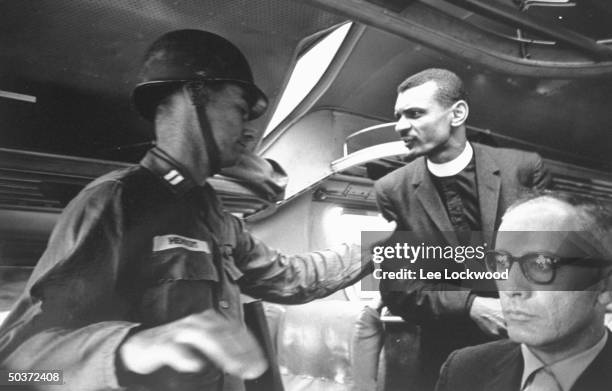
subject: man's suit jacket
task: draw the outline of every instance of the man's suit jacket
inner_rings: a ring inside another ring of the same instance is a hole
[[[420,366],[415,390],[432,390],[440,367],[448,355],[454,350],[467,346],[483,343],[490,340],[469,317],[470,294],[473,288],[488,292],[492,296],[496,295],[494,281],[475,281],[471,287],[461,287],[442,282],[437,283],[415,280],[381,280],[381,294],[384,302],[393,314],[420,325],[419,352],[415,352]],[[458,245],[459,242],[441,199],[426,167],[425,158],[422,157],[391,173],[377,181],[375,186],[379,207],[384,217],[397,223],[396,231],[413,231],[426,234],[442,245]],[[498,226],[504,212],[524,191],[534,188],[545,188],[550,180],[539,155],[522,151],[473,144],[476,176],[482,232],[491,234]],[[443,263],[434,261],[425,266],[432,269],[445,267],[463,270],[464,265],[451,262]],[[392,270],[405,263],[383,262],[382,268]],[[492,237],[483,238],[490,244]]]
[[[459,244],[446,210],[426,167],[425,158],[421,157],[401,168],[390,173],[375,183],[376,196],[380,211],[387,220],[396,222],[398,231],[412,231],[424,233],[439,234],[444,231],[443,241],[450,246]],[[477,144],[473,144],[482,232],[491,233],[499,226],[501,217],[508,206],[516,200],[526,190],[535,188],[542,189],[548,185],[549,177],[538,154],[511,149],[497,148]],[[381,291],[386,304],[393,314],[421,323],[449,316],[466,315],[469,290],[457,291],[456,287],[444,289],[444,284],[433,285],[410,279],[402,293],[385,291],[385,285],[381,283]],[[491,243],[491,237],[485,237],[486,243]]]
[[[506,340],[466,348],[453,352],[443,366],[437,386],[435,391],[487,391],[491,390],[500,391],[519,391],[523,368],[523,359],[519,344]],[[578,378],[570,391],[609,391],[612,387],[612,335],[608,331],[608,339],[603,349],[594,360]]]

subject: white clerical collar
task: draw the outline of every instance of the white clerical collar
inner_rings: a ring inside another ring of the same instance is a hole
[[[467,167],[471,160],[473,156],[473,149],[468,141],[466,143],[464,149],[457,157],[450,161],[443,163],[436,163],[432,162],[428,159],[426,159],[427,167],[430,173],[437,177],[446,177],[455,175],[459,173]]]

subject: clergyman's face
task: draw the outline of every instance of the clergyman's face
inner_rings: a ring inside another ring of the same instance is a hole
[[[434,81],[430,81],[408,89],[398,94],[394,110],[397,121],[395,129],[404,142],[409,151],[409,157],[413,158],[425,155],[430,156],[447,148],[448,143],[452,136],[451,122],[452,118],[452,111],[450,107],[443,107],[436,99],[438,88]]]
[[[245,97],[244,91],[240,86],[228,83],[223,85],[220,89],[210,89],[205,107],[205,113],[220,154],[220,162],[222,167],[227,167],[235,165],[240,158],[253,143],[256,136],[254,131],[243,128],[249,117],[249,105]]]
[[[497,282],[509,337],[514,341],[542,349],[555,350],[564,346],[571,346],[572,342],[581,338],[595,325],[603,324],[603,307],[598,301],[599,292],[596,288],[600,270],[587,267],[565,265],[557,268],[555,278],[549,285],[542,285],[529,281],[523,274],[518,263],[514,263],[510,270],[508,280],[501,280]],[[550,204],[535,203],[522,205],[505,216],[497,238],[495,248],[509,253],[516,257],[532,252],[545,252],[564,257],[574,257],[580,251],[568,244],[566,231],[577,229],[572,216],[573,208],[552,199]]]

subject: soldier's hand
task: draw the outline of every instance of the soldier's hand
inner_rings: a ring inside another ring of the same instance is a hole
[[[119,356],[125,368],[134,373],[141,374],[149,374],[164,366],[168,366],[179,372],[194,373],[202,370],[211,362],[224,372],[246,379],[256,378],[266,370],[268,365],[262,351],[254,337],[241,323],[228,320],[212,309],[201,313],[192,315],[167,324],[138,332],[126,339],[119,349]]]
[[[284,198],[285,190],[288,183],[288,176],[282,167],[273,160],[265,159],[252,152],[245,152],[235,166],[226,167],[221,170],[221,174],[226,176],[244,181],[253,190],[260,196],[271,202],[281,201]]]
[[[504,336],[506,332],[506,326],[502,311],[500,300],[495,298],[477,297],[473,300],[470,310],[470,316],[484,333],[490,336]]]

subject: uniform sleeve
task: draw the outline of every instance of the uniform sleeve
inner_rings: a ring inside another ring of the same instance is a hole
[[[241,160],[234,166],[221,169],[221,174],[232,178],[239,179],[241,183],[253,190],[258,195],[271,202],[275,202],[284,199],[285,191],[288,181],[288,177],[285,171],[276,161],[269,159],[265,159],[252,152],[242,154]]]
[[[236,253],[235,263],[245,275],[240,281],[242,291],[247,294],[271,302],[289,304],[305,303],[329,295],[338,290],[351,285],[373,271],[373,265],[369,260],[362,263],[360,247],[356,245],[350,245],[344,244],[335,248],[298,255],[290,256],[285,255],[269,247],[245,231],[241,223],[236,227],[239,231],[239,243]]]
[[[52,233],[48,247],[35,269],[20,300],[9,315],[0,331],[0,366],[11,369],[63,369],[64,383],[61,390],[78,390],[119,389],[115,372],[115,351],[125,337],[136,324],[124,320],[125,303],[119,298],[116,289],[123,266],[120,261],[123,216],[120,198],[120,183],[110,181],[84,191],[68,205]]]

